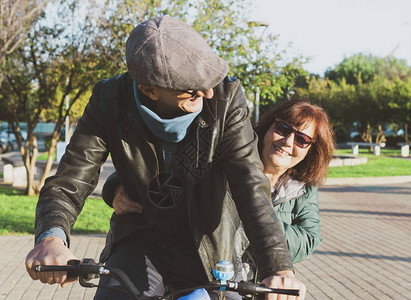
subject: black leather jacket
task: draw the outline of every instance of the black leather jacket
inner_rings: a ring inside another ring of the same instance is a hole
[[[187,205],[192,235],[207,274],[212,279],[211,271],[217,261],[228,260],[237,263],[248,243],[243,234],[239,219],[243,222],[245,232],[253,246],[261,278],[272,275],[279,270],[293,270],[292,263],[281,227],[269,201],[269,182],[261,170],[262,166],[257,151],[257,138],[252,129],[243,91],[238,80],[227,77],[214,90],[213,98],[204,101],[202,112],[198,115],[178,151],[178,161],[185,175],[182,179],[183,198]],[[155,223],[158,209],[148,198],[148,187],[151,181],[159,175],[160,167],[155,144],[156,139],[145,125],[138,112],[133,95],[132,81],[127,73],[98,83],[94,88],[92,96],[63,156],[55,176],[48,178],[40,194],[36,214],[36,236],[52,227],[62,227],[69,239],[71,229],[84,204],[85,199],[94,189],[98,181],[100,167],[110,153],[121,183],[132,200],[140,201],[144,208],[142,214],[113,215],[110,224],[111,238],[109,242],[116,242],[138,229],[150,227]],[[227,195],[227,184],[229,184],[234,202]]]

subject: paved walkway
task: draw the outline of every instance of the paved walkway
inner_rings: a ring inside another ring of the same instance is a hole
[[[308,260],[295,265],[297,272],[297,276],[307,284],[308,292],[308,299],[411,299],[411,182],[400,184],[355,186],[326,186],[320,190],[320,203],[323,243]]]
[[[298,278],[306,283],[308,290],[307,299],[411,299],[411,182],[398,184],[355,186],[326,186],[320,190],[320,200],[323,243],[308,260],[295,265]],[[33,236],[0,236],[0,299],[14,300],[19,299],[39,300],[44,299],[92,299],[95,290],[83,288],[77,284],[63,289],[55,285],[51,286],[32,281],[25,272],[24,259],[33,244]],[[72,248],[77,257],[89,257],[97,259],[104,243],[104,236],[75,235],[72,239]]]

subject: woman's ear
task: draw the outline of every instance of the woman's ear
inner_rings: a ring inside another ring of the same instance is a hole
[[[139,84],[138,85],[138,89],[145,95],[152,100],[155,101],[159,99],[159,95],[157,90],[155,86],[147,86]]]

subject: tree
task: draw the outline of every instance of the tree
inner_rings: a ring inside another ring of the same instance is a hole
[[[14,52],[24,40],[26,35],[34,21],[38,18],[48,1],[42,0],[0,0],[0,24],[1,28],[0,33],[0,86],[4,78],[5,72],[4,66],[7,56]]]
[[[8,74],[4,85],[0,89],[0,98],[8,100],[0,102],[10,117],[9,120],[18,139],[18,144],[27,172],[28,183],[27,187],[28,194],[38,193],[51,167],[53,155],[65,117],[71,114],[73,119],[73,108],[77,107],[76,113],[78,117],[94,84],[101,79],[120,74],[126,70],[125,58],[125,41],[135,25],[154,16],[168,14],[185,20],[204,35],[216,52],[228,60],[232,67],[231,74],[240,74],[243,78],[246,90],[259,83],[273,94],[279,94],[284,84],[284,77],[281,73],[282,69],[277,66],[277,61],[281,56],[271,48],[270,54],[272,59],[266,60],[265,50],[260,52],[262,40],[255,38],[254,29],[249,27],[245,17],[241,18],[243,1],[224,0],[194,1],[172,1],[166,5],[161,1],[146,0],[138,1],[131,0],[94,2],[90,7],[78,0],[62,1],[50,7],[29,33],[25,41],[12,56],[7,59],[8,67],[15,71]],[[44,121],[54,121],[55,125],[45,170],[39,185],[34,186],[34,167],[36,162],[38,149],[34,128],[41,118]],[[21,138],[19,124],[23,121],[27,123],[28,138],[24,144]],[[252,73],[257,63],[261,65],[261,70],[268,70],[257,74],[250,85],[248,72]],[[70,98],[69,109],[64,108],[66,96]],[[256,60],[261,53],[260,61]],[[283,76],[281,80],[276,79]]]
[[[355,101],[353,106],[350,111],[356,116],[357,121],[361,126],[361,138],[365,141],[371,143],[373,142],[373,131],[377,130],[375,140],[376,143],[381,143],[386,141],[382,128],[384,123],[388,123],[389,119],[387,113],[387,102],[392,86],[392,82],[387,78],[383,76],[375,76],[373,80],[365,84],[359,79],[359,84],[355,85]]]
[[[9,116],[9,121],[16,136],[17,142],[27,173],[27,193],[31,195],[37,193],[43,184],[51,168],[55,150],[61,128],[72,107],[90,90],[89,81],[98,80],[102,74],[99,60],[87,36],[93,31],[93,26],[85,21],[81,24],[73,22],[72,16],[76,15],[78,21],[81,8],[75,0],[59,4],[54,15],[44,15],[37,23],[28,34],[25,43],[21,45],[16,52],[7,59],[8,67],[14,70],[7,75],[4,83],[0,90],[1,97],[8,100],[1,102]],[[46,166],[38,187],[34,182],[34,170],[38,152],[37,141],[34,131],[36,124],[40,121],[40,117],[51,118],[55,125],[51,140]],[[27,123],[27,139],[24,144],[20,132],[20,125],[23,121]],[[65,109],[65,100],[68,96],[70,100],[69,107]]]
[[[295,89],[299,98],[307,99],[311,101],[312,103],[317,104],[324,108],[327,112],[331,119],[335,130],[336,130],[336,136],[338,141],[344,140],[348,139],[345,133],[351,129],[352,125],[357,119],[356,115],[351,111],[354,111],[355,95],[355,86],[347,83],[344,79],[339,82],[338,83],[327,78],[311,77],[307,87],[296,87]]]
[[[325,79],[311,78],[308,88],[299,88],[298,92],[312,101],[320,104],[327,109],[334,123],[339,127],[347,131],[355,121],[360,127],[362,141],[372,142],[375,134],[375,142],[379,143],[385,141],[383,125],[389,123],[402,123],[406,125],[409,121],[410,103],[411,95],[406,87],[411,77],[411,70],[406,66],[405,61],[394,58],[381,58],[370,56],[357,55],[345,59],[334,69],[327,70]]]
[[[405,60],[391,57],[382,58],[370,55],[357,54],[345,59],[333,69],[328,69],[325,73],[325,77],[335,81],[339,81],[345,78],[346,82],[350,84],[358,84],[360,79],[363,84],[373,80],[375,76],[384,76],[391,80],[398,78],[403,79],[411,75],[411,71],[407,66]]]
[[[388,102],[389,110],[390,121],[395,124],[402,123],[404,130],[404,142],[409,144],[408,132],[409,124],[411,124],[411,78],[407,78],[404,80],[395,79],[391,95]]]

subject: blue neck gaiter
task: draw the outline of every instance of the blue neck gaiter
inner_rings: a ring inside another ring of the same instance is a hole
[[[134,95],[138,110],[144,122],[147,126],[151,132],[159,138],[167,142],[180,142],[186,135],[192,123],[195,118],[201,111],[201,109],[196,112],[187,114],[171,119],[162,119],[155,113],[147,107],[141,103],[138,97],[137,86],[136,82],[133,81]]]

